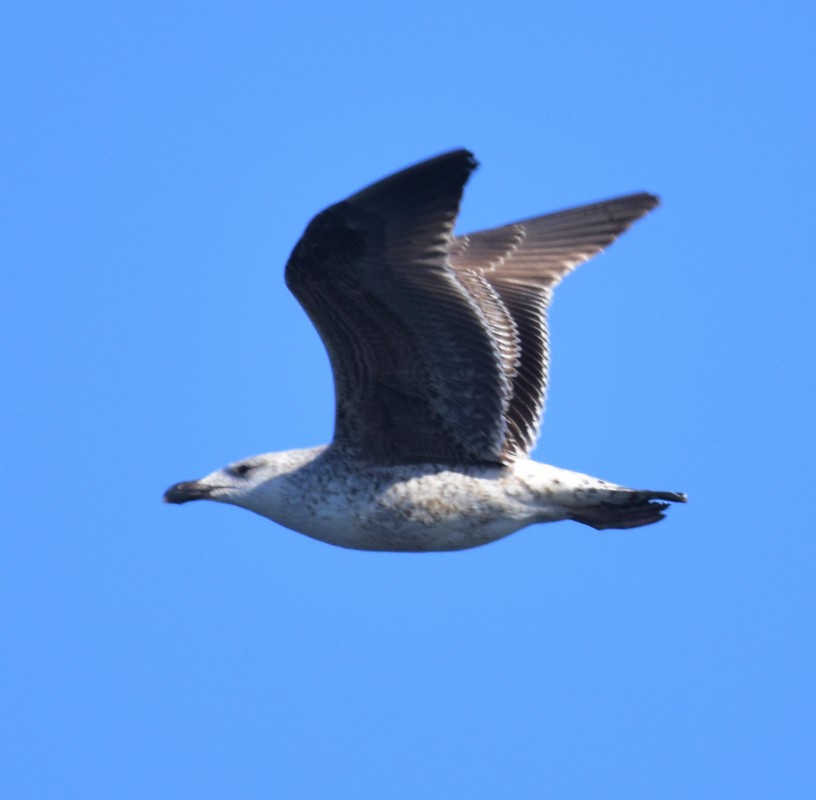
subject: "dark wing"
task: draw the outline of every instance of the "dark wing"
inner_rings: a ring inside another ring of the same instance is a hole
[[[332,366],[336,397],[335,443],[360,456],[393,463],[428,462],[501,462],[507,431],[506,410],[512,396],[511,375],[519,358],[516,330],[504,301],[488,280],[473,271],[452,269],[448,252],[454,240],[452,231],[464,185],[477,163],[468,151],[459,150],[425,161],[374,184],[316,216],[293,251],[286,268],[286,283],[313,321],[327,349]]]
[[[640,193],[588,205],[460,237],[451,245],[450,264],[458,275],[476,275],[486,281],[498,296],[515,324],[519,343],[515,368],[506,373],[512,385],[511,396],[506,411],[507,429],[501,452],[502,460],[510,460],[531,450],[536,441],[546,393],[548,368],[548,336],[546,314],[553,289],[562,278],[579,264],[599,253],[634,222],[656,206],[660,201],[653,195]]]
[[[322,212],[311,222],[287,263],[286,282],[314,323],[328,351],[333,371],[336,398],[335,443],[359,456],[387,462],[509,463],[535,444],[546,388],[548,354],[546,315],[552,288],[576,265],[601,251],[636,219],[658,204],[657,198],[646,194],[628,196],[457,238],[452,233],[463,188],[476,163],[469,151],[458,150],[430,159],[380,181]]]

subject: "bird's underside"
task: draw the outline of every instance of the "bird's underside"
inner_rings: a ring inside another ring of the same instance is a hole
[[[316,215],[294,249],[286,268],[286,281],[319,332],[331,361],[336,399],[334,439],[328,448],[267,454],[240,462],[196,481],[177,484],[164,495],[170,503],[205,498],[242,506],[323,541],[367,549],[436,550],[476,546],[536,522],[572,519],[597,528],[631,528],[660,520],[668,502],[685,502],[679,493],[637,491],[528,460],[536,441],[546,393],[549,354],[546,314],[554,287],[577,265],[599,253],[630,225],[657,205],[659,199],[647,193],[629,195],[462,236],[452,233],[463,188],[476,163],[471,153],[459,149],[425,161],[376,183]],[[428,502],[440,513],[423,512]]]

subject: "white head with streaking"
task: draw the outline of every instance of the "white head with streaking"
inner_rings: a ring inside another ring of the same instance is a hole
[[[490,542],[532,523],[571,519],[599,529],[636,527],[661,520],[668,502],[686,502],[681,493],[635,490],[532,461],[528,454],[536,442],[547,388],[548,338],[546,314],[554,287],[574,267],[600,252],[631,224],[658,204],[658,198],[642,192],[458,237],[452,232],[463,188],[477,162],[467,150],[456,150],[420,163],[380,181],[320,213],[312,221],[287,262],[286,281],[319,332],[331,360],[336,399],[335,432],[330,446],[252,456],[198,480],[174,484],[164,495],[168,503],[208,499],[244,507],[321,541],[358,549],[419,551],[462,549]]]

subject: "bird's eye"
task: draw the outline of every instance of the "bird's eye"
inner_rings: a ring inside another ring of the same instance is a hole
[[[228,469],[229,473],[237,477],[243,477],[247,475],[254,467],[254,465],[247,463],[242,463],[233,466]]]

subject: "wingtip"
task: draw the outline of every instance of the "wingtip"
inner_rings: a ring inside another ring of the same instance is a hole
[[[472,151],[466,148],[458,148],[444,152],[439,155],[428,160],[429,162],[450,161],[459,161],[469,174],[480,166],[479,162]]]
[[[471,169],[475,169],[479,167],[480,163],[473,152],[465,148],[461,148],[460,151],[466,159]]]
[[[630,195],[623,199],[628,199],[642,214],[646,214],[661,205],[662,201],[658,195],[649,192],[641,191]]]

